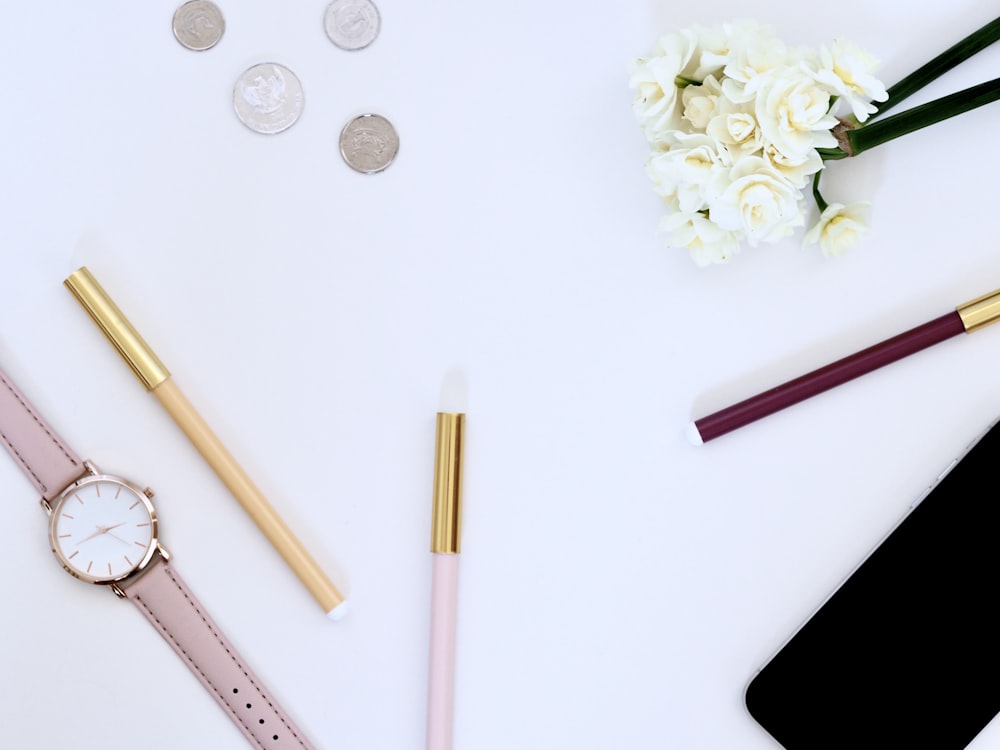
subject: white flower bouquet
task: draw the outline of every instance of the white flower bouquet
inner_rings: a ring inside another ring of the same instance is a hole
[[[866,203],[827,203],[819,192],[819,178],[827,161],[850,157],[912,131],[999,99],[1000,78],[880,121],[873,122],[900,101],[1000,37],[1000,17],[947,50],[888,90],[875,75],[877,64],[873,57],[849,42],[836,40],[817,49],[789,47],[768,28],[747,20],[711,28],[695,26],[662,35],[650,55],[632,61],[629,85],[636,90],[633,111],[652,149],[645,168],[667,211],[660,224],[670,247],[686,248],[699,266],[728,262],[744,243],[752,247],[785,239],[806,224],[810,192],[819,213],[817,222],[803,234],[805,244],[818,244],[825,255],[838,255],[856,244],[866,228]]]

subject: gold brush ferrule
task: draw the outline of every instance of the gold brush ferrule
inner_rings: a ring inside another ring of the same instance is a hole
[[[1000,320],[1000,290],[996,290],[957,307],[957,311],[962,320],[966,334]]]
[[[463,444],[465,415],[461,413],[437,413],[431,553],[459,553],[461,549],[461,525]]]
[[[147,390],[152,390],[170,377],[171,374],[111,299],[86,267],[81,267],[67,278],[64,283],[111,343]]]

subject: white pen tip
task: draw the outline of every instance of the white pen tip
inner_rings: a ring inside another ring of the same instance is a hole
[[[685,431],[685,434],[689,442],[693,445],[699,446],[704,444],[704,441],[695,423],[690,421]]]
[[[333,621],[338,621],[344,618],[349,611],[348,602],[345,600],[339,604],[327,613],[328,618]]]

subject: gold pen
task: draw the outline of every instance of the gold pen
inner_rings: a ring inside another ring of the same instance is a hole
[[[169,371],[126,318],[86,267],[81,267],[67,278],[64,283],[111,343],[146,389],[151,391],[191,442],[331,619],[341,619],[346,613],[346,600],[329,579],[172,380]]]

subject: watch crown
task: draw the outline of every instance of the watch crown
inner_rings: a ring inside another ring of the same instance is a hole
[[[143,491],[143,493],[147,498],[151,499],[154,497],[154,493],[152,489],[148,487],[146,487]]]

